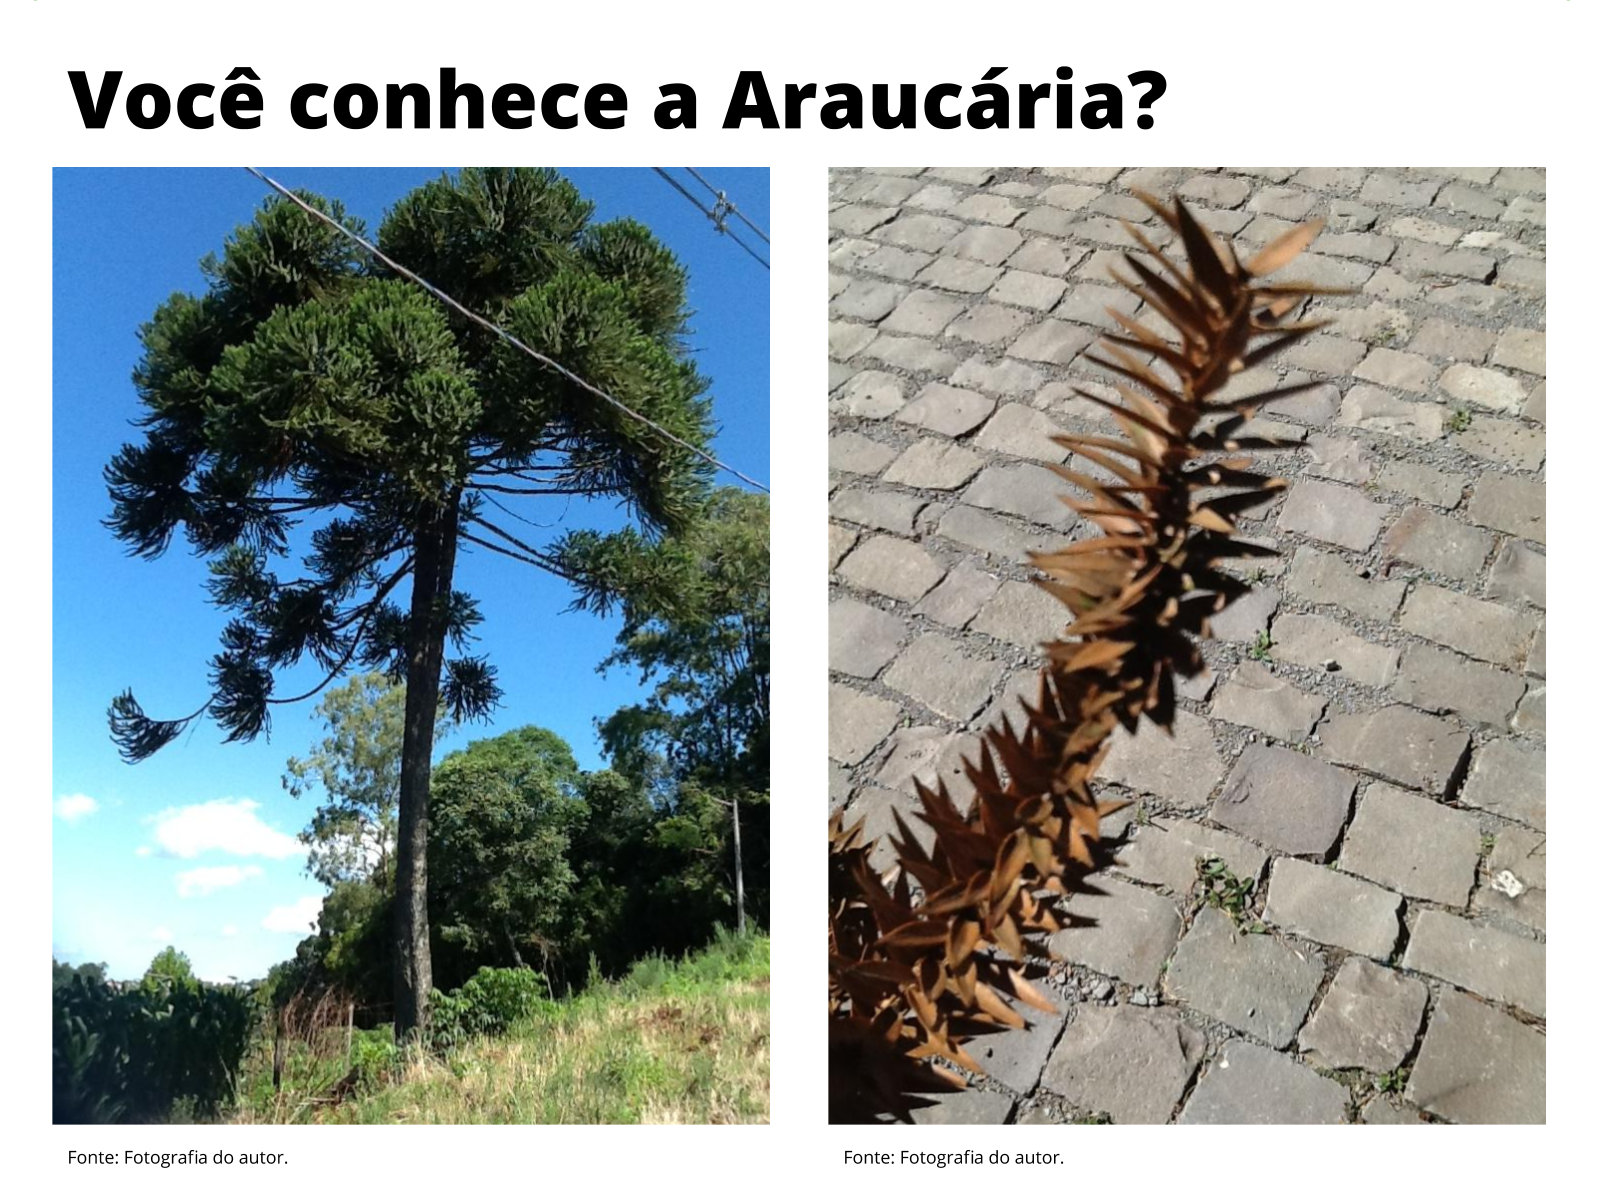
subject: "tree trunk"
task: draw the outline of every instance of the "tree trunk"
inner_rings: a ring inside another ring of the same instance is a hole
[[[737,931],[741,936],[745,933],[745,911],[741,832],[737,794],[731,801],[736,895]]]
[[[513,966],[518,969],[524,968],[525,964],[515,939],[512,935],[507,921],[503,917],[501,923],[502,932]]]
[[[413,586],[408,629],[404,736],[401,762],[394,901],[395,973],[395,1030],[397,1041],[424,1032],[427,1026],[432,985],[427,886],[428,811],[431,764],[445,635],[444,606],[440,601],[451,593],[456,545],[456,502],[454,498],[443,510],[422,521],[414,541]]]

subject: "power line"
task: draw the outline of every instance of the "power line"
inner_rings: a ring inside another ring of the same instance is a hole
[[[675,179],[660,167],[651,168],[711,221],[717,231],[729,237],[764,267],[770,270],[770,262],[726,226],[727,215],[737,215],[770,244],[766,234],[747,219],[727,200],[724,193],[717,192],[691,168],[685,168],[718,197],[712,208],[707,208]]]
[[[766,233],[746,216],[727,196],[726,192],[716,188],[692,167],[683,168],[717,198],[719,204],[730,214],[736,216],[760,237],[764,243],[771,244],[770,239]]]
[[[561,364],[533,349],[495,323],[473,312],[437,287],[386,255],[370,242],[353,232],[340,222],[317,209],[256,168],[244,167],[246,171],[309,214],[359,245],[399,275],[422,288],[446,305],[481,327],[485,328],[546,367],[651,429],[669,441],[687,450],[713,466],[764,492],[771,493],[766,485],[728,465],[581,378]]]

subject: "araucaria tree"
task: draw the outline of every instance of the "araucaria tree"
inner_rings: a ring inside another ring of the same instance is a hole
[[[396,1030],[402,1037],[425,1025],[431,984],[426,861],[431,747],[440,704],[456,719],[482,717],[499,699],[494,667],[467,651],[480,610],[455,584],[458,553],[469,547],[505,556],[572,581],[585,605],[603,608],[616,599],[618,568],[656,538],[688,529],[706,499],[710,470],[694,450],[710,437],[706,384],[685,352],[685,270],[646,228],[629,219],[591,225],[592,208],[570,183],[546,169],[466,170],[413,191],[390,211],[375,238],[380,251],[687,444],[679,444],[444,306],[292,202],[272,199],[203,266],[210,285],[202,295],[174,294],[141,330],[144,355],[133,377],[145,409],[142,441],[123,447],[105,472],[115,508],[108,524],[136,555],[158,558],[181,528],[196,553],[210,558],[212,601],[233,613],[211,664],[209,697],[187,717],[152,719],[127,691],[111,702],[111,732],[127,761],[145,759],[206,715],[234,742],[267,732],[273,706],[310,698],[352,666],[381,667],[406,685],[395,870]],[[570,532],[540,548],[513,534],[500,510],[546,496],[607,497],[626,507],[635,524],[619,533]],[[276,695],[278,673],[310,659],[322,680],[298,696]],[[304,202],[361,232],[338,203],[301,192]],[[271,568],[295,557],[301,566],[285,578]]]

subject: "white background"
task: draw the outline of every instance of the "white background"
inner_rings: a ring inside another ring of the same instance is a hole
[[[1596,338],[1593,133],[1595,21],[1589,0],[1524,0],[1520,3],[1137,4],[653,4],[181,3],[6,0],[0,44],[4,57],[4,328],[8,361],[3,612],[8,669],[0,703],[15,766],[4,892],[12,937],[5,1005],[4,1162],[10,1194],[165,1194],[176,1186],[254,1196],[293,1190],[434,1192],[646,1189],[652,1196],[946,1187],[1107,1194],[1113,1189],[1390,1195],[1416,1182],[1473,1196],[1570,1191],[1596,1113],[1592,1005],[1594,812],[1593,711],[1578,684],[1594,678],[1592,644],[1576,614],[1593,609],[1592,465],[1577,460],[1596,432],[1594,368],[1582,361]],[[1144,165],[1252,161],[1381,166],[1505,163],[1549,168],[1551,377],[1558,413],[1550,451],[1558,687],[1549,773],[1557,850],[1548,1128],[1425,1132],[1106,1127],[831,1130],[826,1126],[821,919],[825,777],[825,380],[826,166],[862,163]],[[51,1127],[43,960],[48,931],[50,600],[49,470],[51,167],[78,165],[410,165],[439,160],[541,165],[768,165],[772,168],[774,644],[773,1126],[735,1129],[403,1129],[153,1128],[104,1131]],[[1000,64],[1008,83],[1047,82],[1065,64],[1083,85],[1154,68],[1168,79],[1151,130],[1099,131],[824,131],[813,119],[804,130],[719,129],[737,71],[759,68],[773,89],[786,82],[974,82]],[[300,82],[436,82],[441,65],[480,85],[615,82],[631,100],[623,130],[300,131],[287,117],[288,93]],[[81,127],[66,71],[123,69],[124,84],[213,82],[244,64],[259,74],[267,105],[259,130],[134,130],[118,112],[102,132]],[[1067,1168],[843,1168],[843,1148],[1060,1150]],[[66,1168],[66,1149],[283,1150],[287,1167]],[[659,131],[649,117],[661,83],[690,82],[702,101],[699,130]]]

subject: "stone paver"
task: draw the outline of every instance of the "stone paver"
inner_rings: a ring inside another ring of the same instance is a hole
[[[1266,921],[1308,939],[1377,958],[1386,958],[1393,952],[1400,932],[1399,916],[1400,897],[1360,879],[1329,868],[1290,858],[1275,859],[1264,914]]]
[[[1226,1044],[1204,1074],[1179,1119],[1179,1124],[1343,1124],[1348,1094],[1342,1086],[1289,1057],[1237,1039]]]
[[[1072,926],[1050,937],[1051,950],[1099,972],[1133,984],[1154,985],[1182,930],[1178,914],[1172,902],[1154,893],[1123,883],[1102,879],[1095,884],[1105,895],[1073,894],[1065,906],[1072,919],[1092,923]]]
[[[1278,528],[1357,551],[1367,550],[1376,539],[1387,514],[1386,507],[1369,499],[1360,492],[1346,487],[1310,480],[1303,480],[1291,490],[1277,523]]]
[[[1457,907],[1465,907],[1474,882],[1481,840],[1478,821],[1469,814],[1443,805],[1437,801],[1375,781],[1363,795],[1342,846],[1339,864],[1342,869],[1393,888],[1403,894]]]
[[[1198,1064],[1205,1045],[1204,1034],[1186,1025],[1171,1011],[1119,1008],[1084,1008],[1063,1035],[1042,1075],[1043,1086],[1084,1110],[1108,1113],[1115,1124],[1163,1124],[1168,1122]]]
[[[1406,1090],[1407,1098],[1425,1110],[1459,1123],[1545,1123],[1545,1035],[1513,1018],[1448,987],[1442,991]]]
[[[1166,989],[1176,998],[1242,1032],[1280,1048],[1288,1045],[1303,1021],[1322,980],[1324,964],[1320,954],[1302,954],[1267,934],[1240,934],[1229,917],[1216,908],[1204,908],[1179,945],[1165,979]]]
[[[1393,1070],[1411,1054],[1429,996],[1425,984],[1356,956],[1345,961],[1299,1038],[1299,1047],[1315,1056],[1320,1063],[1334,1069],[1361,1068],[1375,1073]]]
[[[1466,732],[1455,725],[1402,706],[1392,705],[1374,712],[1335,716],[1323,724],[1320,734],[1325,755],[1334,762],[1364,769],[1389,780],[1436,795],[1443,794],[1467,752],[1470,739]]]
[[[1467,777],[1461,791],[1460,802],[1464,807],[1480,809],[1541,829],[1545,828],[1545,760],[1542,750],[1506,739],[1500,739],[1483,744],[1474,752]]]
[[[836,601],[829,606],[829,664],[831,670],[870,679],[894,657],[906,629],[904,620],[846,596]]]
[[[1196,808],[1204,804],[1225,769],[1216,749],[1210,723],[1187,712],[1179,712],[1174,722],[1172,735],[1146,725],[1136,738],[1119,729],[1112,739],[1112,746],[1102,765],[1100,777],[1135,790],[1155,794],[1183,808]]]
[[[1292,854],[1325,855],[1337,840],[1348,817],[1356,779],[1345,771],[1300,753],[1279,747],[1257,745],[1249,747],[1236,763],[1227,784],[1211,810],[1212,820],[1272,848]]]
[[[1117,399],[1105,370],[1088,361],[1108,307],[1163,324],[1114,284],[1131,221],[1164,248],[1177,240],[1132,196],[1135,188],[1186,196],[1202,222],[1254,249],[1306,218],[1327,220],[1294,276],[1356,290],[1305,307],[1331,324],[1286,353],[1239,373],[1224,398],[1306,382],[1307,390],[1273,400],[1249,429],[1293,447],[1264,456],[1292,485],[1272,502],[1240,515],[1240,541],[1276,548],[1281,558],[1230,560],[1224,568],[1253,586],[1213,622],[1208,670],[1180,682],[1176,739],[1146,725],[1135,738],[1119,731],[1099,775],[1106,796],[1136,799],[1111,824],[1120,864],[1100,878],[1107,896],[1074,895],[1068,910],[1096,922],[1053,939],[1077,981],[1062,988],[1062,1013],[980,1041],[988,1076],[975,1089],[942,1098],[918,1119],[936,1123],[1060,1120],[1062,1110],[1113,1112],[1113,1120],[1542,1120],[1542,1004],[1491,969],[1498,956],[1541,978],[1545,924],[1545,173],[1535,168],[840,168],[829,215],[830,806],[879,822],[910,803],[915,781],[939,779],[965,805],[973,793],[960,760],[989,721],[1021,719],[1041,641],[1067,625],[1067,611],[1032,583],[1027,555],[1091,533],[1059,499],[1072,486],[1046,469],[1067,459],[1053,432],[1114,432],[1107,413],[1077,392]],[[1193,919],[1195,859],[1217,855],[1240,877],[1262,879],[1250,921],[1266,918],[1269,933],[1239,933],[1217,909]],[[1369,1096],[1370,1077],[1396,1062],[1414,1067],[1407,1101]],[[1217,1021],[1258,1039],[1249,1022],[1275,1012],[1274,1047],[1221,1044]],[[1277,950],[1313,971],[1303,1004],[1277,971]],[[1309,1069],[1344,1064],[1370,1074],[1351,1091]],[[1052,1090],[1045,1063],[1073,1061],[1077,1090]],[[1174,1029],[1206,1030],[1191,1073]],[[1190,996],[1198,980],[1224,995],[1230,1017]],[[1435,995],[1416,1044],[1416,988]],[[1105,1061],[1149,1065],[1094,1075]]]
[[[1545,1015],[1545,946],[1538,942],[1436,910],[1425,910],[1416,917],[1403,963],[1408,969],[1436,976],[1491,1000],[1518,1007],[1535,1016]]]
[[[1235,674],[1218,689],[1212,704],[1212,714],[1223,720],[1257,729],[1282,742],[1297,743],[1307,738],[1326,707],[1326,701],[1320,697],[1300,690],[1257,663],[1247,661],[1241,664]]]

